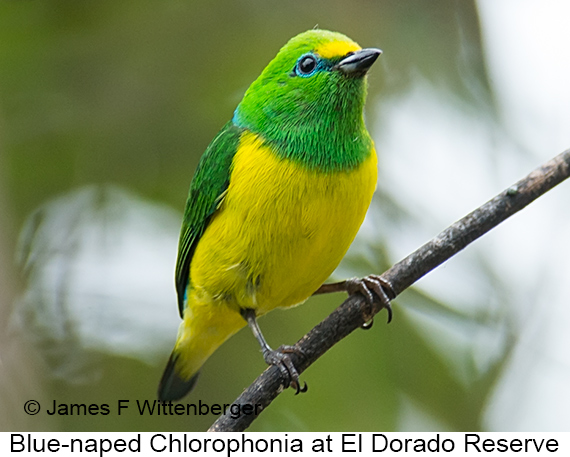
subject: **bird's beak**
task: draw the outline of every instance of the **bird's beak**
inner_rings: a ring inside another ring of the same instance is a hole
[[[347,75],[356,76],[363,76],[382,53],[381,49],[371,48],[366,48],[355,52],[342,59],[342,60],[332,68],[342,72]]]

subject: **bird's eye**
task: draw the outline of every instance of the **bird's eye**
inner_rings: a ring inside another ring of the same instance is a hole
[[[317,66],[317,59],[314,55],[310,54],[306,54],[299,59],[296,66],[296,71],[297,75],[302,76],[309,76],[314,73]]]

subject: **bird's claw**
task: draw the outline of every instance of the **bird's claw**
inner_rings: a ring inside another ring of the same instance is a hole
[[[287,346],[283,345],[276,350],[267,351],[264,355],[265,362],[270,365],[275,365],[280,370],[282,378],[285,380],[285,388],[290,387],[296,390],[295,395],[306,392],[308,389],[306,381],[301,389],[300,385],[298,372],[293,363],[289,354],[295,353],[305,358],[307,357],[302,350],[295,346]]]
[[[377,275],[370,275],[363,278],[354,278],[346,280],[346,289],[350,296],[351,295],[357,293],[362,294],[369,304],[374,303],[376,296],[383,308],[387,309],[388,315],[387,323],[391,322],[393,314],[390,302],[395,296],[392,286],[388,281]],[[373,320],[360,326],[364,329],[372,328]]]
[[[301,389],[298,382],[295,383],[290,385],[296,389],[295,395],[298,395],[299,393],[303,393],[307,392],[308,388],[308,387],[305,381],[304,384],[302,388]]]

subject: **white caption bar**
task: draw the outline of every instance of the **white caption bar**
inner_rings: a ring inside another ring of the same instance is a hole
[[[238,456],[289,455],[308,456],[339,455],[355,456],[359,454],[384,456],[441,454],[452,456],[476,455],[483,456],[570,456],[570,433],[346,433],[163,433],[33,433],[1,432],[0,437],[0,455],[25,456],[29,455],[88,456],[143,456],[171,454],[229,457]]]

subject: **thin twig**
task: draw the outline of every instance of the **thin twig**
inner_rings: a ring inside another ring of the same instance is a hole
[[[443,263],[455,254],[570,176],[570,148],[532,172],[527,176],[480,207],[455,223],[381,275],[383,279],[391,283],[394,293],[398,295],[430,271]],[[331,347],[370,319],[383,308],[379,302],[371,306],[359,295],[353,295],[346,300],[326,318],[296,343],[304,357],[296,353],[290,354],[299,374],[304,371]],[[261,412],[284,390],[279,369],[270,365],[233,403],[242,406],[247,404],[256,405],[255,410]],[[244,431],[257,416],[244,414],[235,419],[228,414],[221,417],[210,427],[209,431]]]

